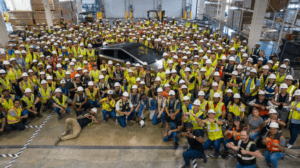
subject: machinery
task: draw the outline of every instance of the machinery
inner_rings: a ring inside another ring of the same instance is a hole
[[[162,22],[163,22],[163,21],[165,14],[165,10],[148,10],[147,13],[147,18],[151,19],[150,18],[150,13],[154,13],[155,18],[154,16],[154,18]]]
[[[79,22],[84,23],[90,22],[94,22],[96,15],[97,12],[91,11],[87,12],[85,12],[79,13],[78,18]]]

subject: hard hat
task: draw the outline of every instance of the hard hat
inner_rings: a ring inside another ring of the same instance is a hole
[[[25,71],[22,75],[22,77],[28,77],[28,75]]]
[[[132,88],[133,89],[138,89],[137,85],[133,85]]]
[[[275,74],[271,73],[273,74],[270,74],[269,79],[276,79],[276,78]]]
[[[51,69],[52,67],[53,66],[47,65],[46,69]]]
[[[145,85],[145,83],[146,82],[142,81],[141,80],[140,85]]]
[[[264,70],[268,70],[269,68],[269,66],[268,65],[264,65],[262,69]]]
[[[251,57],[246,60],[249,62],[253,62],[253,59]]]
[[[110,89],[107,93],[110,95],[114,94],[113,93],[112,89],[111,91]]]
[[[47,81],[46,80],[42,80],[41,83],[42,84],[47,84]]]
[[[174,68],[173,70],[172,68],[171,73],[177,73],[177,72]]]
[[[118,82],[117,81],[114,85],[114,87],[120,87],[120,83]]]
[[[181,89],[187,89],[187,86],[186,85],[182,85]]]
[[[240,94],[239,93],[235,93],[233,97],[234,98],[239,98],[237,99],[241,98]]]
[[[33,91],[29,88],[26,88],[25,91],[25,93],[31,93]]]
[[[213,82],[212,85],[213,86],[218,86],[218,83],[217,82]]]
[[[234,57],[230,57],[229,60],[230,61],[235,61]]]
[[[123,92],[122,96],[127,97],[129,97],[128,92]]]
[[[243,67],[240,63],[237,67],[237,69],[243,69]]]
[[[205,93],[203,91],[199,91],[198,96],[205,96]]]
[[[166,87],[170,87],[169,83],[167,83],[163,86]]]
[[[67,75],[71,75],[70,71],[66,71],[65,75],[66,74]]]
[[[76,74],[75,77],[76,78],[80,78],[80,74]]]
[[[273,61],[272,60],[268,60],[267,64],[268,63],[273,64]]]
[[[233,71],[232,74],[233,75],[238,75],[238,72],[237,71]]]
[[[61,84],[66,84],[66,81],[65,80],[61,80],[60,83]]]
[[[81,86],[80,85],[77,89],[77,92],[84,91],[83,87]]]
[[[136,82],[140,82],[142,80],[139,78],[140,77],[136,78]]]
[[[139,123],[142,128],[145,124],[144,120],[141,120]]]
[[[269,114],[277,114],[277,111],[276,110],[272,108],[272,109],[269,110]]]
[[[231,51],[235,51],[235,48],[233,47],[229,50]]]
[[[173,95],[175,96],[175,91],[173,90],[172,89],[169,93],[170,96]]]
[[[110,59],[108,62],[108,65],[112,65],[113,63]]]
[[[290,60],[286,58],[286,59],[283,60],[283,62],[290,62]]]
[[[205,63],[206,64],[211,64],[213,62],[209,59],[207,59]]]
[[[168,63],[169,64],[173,64],[173,60],[169,60]]]
[[[63,66],[61,64],[57,64],[56,66],[57,68],[61,68]]]
[[[41,70],[40,75],[45,75],[45,73],[46,72],[42,71]]]
[[[55,91],[55,93],[61,93],[62,92],[60,88],[57,88]]]
[[[213,97],[216,98],[214,97],[219,98],[220,98],[220,93],[214,93]]]
[[[184,71],[185,72],[190,72],[191,71],[189,67],[186,67]]]
[[[9,65],[11,64],[7,61],[3,61],[3,64],[5,65]]]
[[[229,89],[225,92],[228,93],[233,93],[232,89]]]
[[[241,56],[244,57],[248,57],[248,55],[249,54],[245,53]]]
[[[206,72],[206,69],[205,68],[201,68],[200,72]]]
[[[275,122],[271,122],[269,126],[271,128],[279,128],[279,124]]]
[[[163,92],[163,90],[160,86],[157,90],[157,92]]]
[[[288,89],[288,87],[286,83],[282,83],[280,86],[280,89]]]
[[[293,76],[292,75],[288,75],[284,78],[288,80],[293,80]]]
[[[90,110],[97,114],[97,107],[96,109],[95,107]]]
[[[208,115],[210,113],[216,114],[214,110],[213,109],[209,109],[208,111]]]
[[[178,57],[179,56],[175,55],[174,54],[173,59],[178,59]]]
[[[285,64],[283,64],[279,67],[285,69],[287,68]]]
[[[189,97],[188,96],[184,96],[183,101],[189,101]]]
[[[165,72],[165,74],[170,74],[170,70],[168,68]]]
[[[168,55],[167,53],[163,53],[163,57],[165,56],[169,56]]]
[[[254,68],[253,67],[250,71],[250,73],[257,73],[257,70]]]
[[[99,75],[99,79],[104,79],[104,76],[103,75]]]
[[[127,60],[126,65],[130,65],[132,64],[128,61]]]
[[[156,77],[155,80],[156,81],[161,81],[161,78],[160,77]]]
[[[88,86],[94,86],[94,83],[91,81],[89,81],[88,84]]]
[[[214,76],[220,77],[218,76],[220,76],[219,72],[214,72]]]
[[[294,92],[294,96],[300,96],[300,90],[298,89]]]
[[[265,95],[265,91],[260,90],[258,93],[260,95]]]
[[[142,66],[138,63],[134,66],[138,67]]]
[[[185,84],[185,81],[182,79],[180,79],[179,84]]]
[[[193,104],[193,105],[198,106],[202,105],[201,104],[199,100],[195,100]]]

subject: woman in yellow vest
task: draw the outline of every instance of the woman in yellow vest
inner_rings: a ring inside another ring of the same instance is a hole
[[[276,85],[279,86],[283,83],[285,78],[287,74],[285,73],[286,69],[286,65],[284,64],[283,63],[280,67],[279,72],[277,72],[276,77]]]
[[[93,77],[93,78],[96,84],[97,82],[98,84],[99,78],[100,74],[101,76],[101,71],[97,69],[97,65],[93,65],[93,68],[90,72],[90,76]]]
[[[8,77],[7,78],[6,71],[2,69],[0,71],[0,85],[1,83],[0,88],[0,92],[1,94],[4,89],[10,90],[8,91],[11,92],[12,90],[12,85]]]
[[[106,123],[107,121],[107,113],[114,121],[116,118],[116,113],[114,109],[115,107],[116,102],[115,101],[112,96],[114,91],[110,90],[106,93],[108,93],[107,97],[102,99],[103,100],[100,100],[98,104],[100,104],[101,102],[102,106],[103,122]]]
[[[7,123],[13,128],[15,128],[19,130],[24,130],[25,128],[25,126],[23,122],[28,118],[28,114],[22,115],[22,109],[20,100],[16,99],[14,101],[13,107],[10,108],[7,115]]]
[[[210,149],[209,148],[213,145],[215,148],[215,152],[214,156],[217,158],[218,157],[220,152],[219,153],[221,143],[223,143],[224,138],[223,134],[222,129],[223,122],[216,119],[216,114],[214,110],[213,109],[209,109],[211,110],[208,110],[208,119],[204,120],[203,120],[198,124],[202,127],[205,127],[206,125],[207,130],[208,138],[204,144],[203,146],[204,150]]]
[[[91,106],[99,107],[101,106],[97,103],[100,102],[96,100],[96,97],[100,98],[100,93],[98,92],[98,88],[94,87],[94,83],[93,81],[89,81],[88,84],[88,88],[85,89],[85,94],[87,95],[88,99],[88,101]]]
[[[201,136],[204,136],[203,129],[203,127],[198,124],[202,122],[201,121],[204,117],[204,113],[200,108],[201,102],[199,100],[195,100],[192,107],[189,111],[188,116],[188,122],[192,123],[193,125],[193,127],[194,131],[198,132]]]
[[[38,97],[40,98],[42,106],[42,110],[45,111],[48,109],[46,108],[51,108],[51,104],[49,103],[52,98],[53,94],[52,90],[51,89],[47,84],[47,81],[46,80],[42,80],[41,83],[41,85],[38,90]]]
[[[245,110],[245,105],[241,102],[240,98],[241,100],[241,97],[239,93],[235,93],[233,97],[234,99],[234,100],[229,102],[228,107],[228,112],[232,112],[235,116],[239,116],[242,120],[243,119]]]

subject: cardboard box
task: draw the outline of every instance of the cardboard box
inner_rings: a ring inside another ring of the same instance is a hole
[[[11,25],[18,26],[34,25],[33,19],[12,19],[10,20],[11,24]]]
[[[36,19],[46,19],[45,12],[46,11],[34,11],[33,14],[33,18]],[[61,12],[60,10],[56,11],[51,11],[52,17],[52,19],[60,19],[62,17]]]
[[[44,11],[45,9],[44,10],[44,5],[42,4],[32,4],[32,10],[35,11]],[[52,5],[50,5],[50,10],[55,10],[54,6]]]
[[[11,11],[7,13],[9,13],[9,17],[10,21],[12,19],[32,19],[33,17],[32,11]]]
[[[61,6],[63,16],[69,14],[67,13],[71,13],[73,10],[72,1],[64,1],[60,2],[60,8]]]
[[[35,19],[35,24],[39,24],[37,23],[41,24],[46,23],[47,25],[47,20],[45,19]],[[53,19],[53,24],[55,25],[60,24],[60,21],[62,20],[58,19]]]
[[[42,11],[46,10],[44,8],[43,0],[31,0],[32,10],[35,11]],[[59,0],[49,0],[50,10],[58,10],[60,9],[60,5]]]

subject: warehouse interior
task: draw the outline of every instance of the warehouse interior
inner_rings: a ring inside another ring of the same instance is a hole
[[[295,70],[295,78],[299,79],[300,45],[300,0],[295,0],[0,0],[0,11],[4,17],[0,17],[0,47],[4,48],[8,43],[9,39],[16,37],[21,31],[39,24],[50,26],[60,25],[62,19],[68,24],[73,26],[91,19],[96,22],[100,20],[107,20],[112,26],[116,19],[124,22],[129,20],[135,22],[149,18],[154,19],[174,18],[180,24],[185,24],[189,19],[204,27],[208,26],[212,33],[219,29],[222,38],[226,35],[230,38],[239,36],[241,41],[246,40],[249,54],[256,44],[260,44],[260,49],[264,51],[267,58],[277,54],[280,62],[287,57],[291,60],[290,64]],[[55,147],[54,142],[58,135],[64,131],[65,125],[65,120],[57,120],[55,112],[51,112],[36,120],[32,120],[30,124],[33,127],[20,131],[15,131],[0,137],[0,168],[28,168],[48,168],[52,167],[73,168],[93,167],[114,168],[125,168],[129,167],[144,168],[178,168],[185,164],[181,154],[188,148],[188,141],[184,139],[180,140],[178,149],[174,151],[172,142],[165,143],[162,139],[166,129],[151,125],[151,121],[146,119],[144,128],[140,128],[137,123],[132,123],[129,127],[121,128],[112,119],[100,126],[95,124],[84,130],[77,138],[70,141],[64,141]],[[213,149],[209,149],[207,153],[208,161],[204,164],[202,159],[196,159],[198,168],[231,168],[236,166],[236,159],[233,153],[226,159],[209,157],[213,155]],[[298,138],[293,149],[286,151],[287,156],[279,161],[280,167],[291,168],[299,167],[300,161],[297,156],[300,152],[300,139]],[[268,167],[262,157],[256,160],[260,168]],[[75,113],[71,113],[67,118],[76,118]],[[289,137],[289,130],[283,132],[284,136]],[[98,117],[102,121],[102,113]],[[152,10],[157,12],[146,12]],[[262,148],[261,152],[266,151]]]

